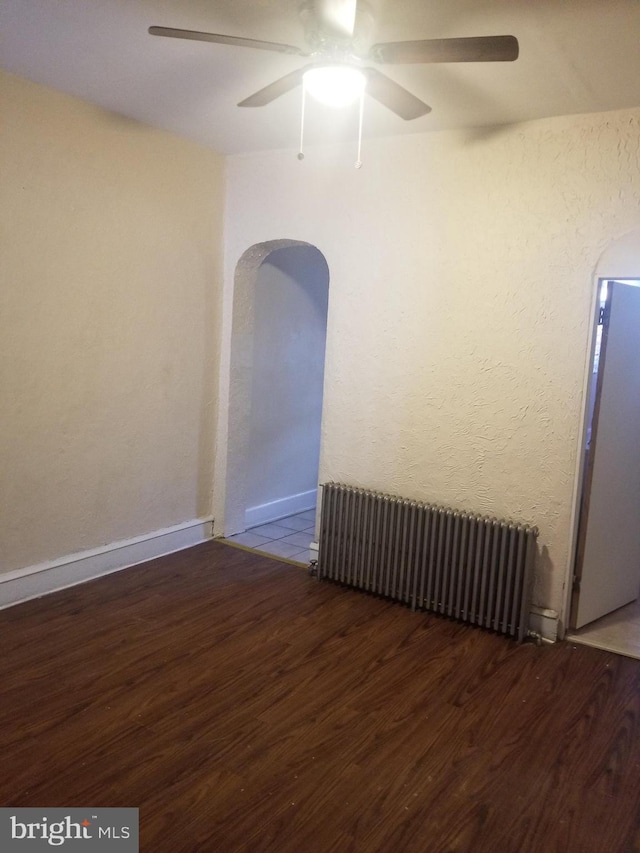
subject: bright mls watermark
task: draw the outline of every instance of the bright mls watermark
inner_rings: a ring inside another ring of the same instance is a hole
[[[89,808],[83,809],[39,808],[0,808],[0,852],[5,853],[27,853],[57,849],[79,853],[95,851],[102,853],[139,853],[139,817],[137,808]]]

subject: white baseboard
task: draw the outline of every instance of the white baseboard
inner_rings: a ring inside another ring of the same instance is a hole
[[[134,538],[112,543],[105,546],[66,556],[56,560],[35,565],[0,575],[0,610],[7,607],[94,579],[125,568],[196,545],[211,538],[212,532],[212,518],[193,520]]]
[[[294,514],[316,508],[317,490],[312,490],[297,494],[271,502],[246,509],[245,514],[245,527],[249,528],[281,519]]]

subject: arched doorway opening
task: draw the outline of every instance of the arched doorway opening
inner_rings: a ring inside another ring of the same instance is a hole
[[[310,244],[292,240],[277,240],[254,245],[243,254],[235,269],[230,364],[230,380],[224,535],[228,536],[315,505],[318,479],[329,276],[327,263],[322,253]]]
[[[601,256],[594,275],[593,333],[585,380],[585,415],[575,511],[575,553],[567,585],[570,595],[566,605],[572,640],[640,657],[640,606],[632,603],[640,591],[640,538],[637,533],[637,519],[640,514],[640,465],[637,454],[637,436],[640,432],[640,263],[640,230],[616,240]]]

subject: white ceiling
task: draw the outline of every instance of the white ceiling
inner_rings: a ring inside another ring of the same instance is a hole
[[[298,146],[300,93],[294,90],[266,107],[240,110],[235,104],[268,83],[309,61],[303,58],[215,44],[148,36],[149,25],[201,30],[305,46],[297,0],[0,0],[0,66],[8,71],[85,99],[111,112],[160,127],[228,153]],[[381,67],[383,71],[433,107],[431,114],[407,123],[368,98],[365,109],[365,136],[401,134],[443,129],[488,127],[548,116],[640,106],[640,0],[368,0],[376,15],[371,42],[485,35],[514,34],[520,42],[520,58],[515,62]],[[357,107],[338,113],[313,104],[308,106],[306,139],[310,142],[343,136],[353,140],[357,125]]]

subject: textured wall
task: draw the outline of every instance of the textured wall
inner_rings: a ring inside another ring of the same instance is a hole
[[[598,261],[596,272],[600,278],[640,279],[640,230],[636,230],[622,236],[608,247]]]
[[[364,145],[362,170],[354,170],[350,147],[309,150],[302,164],[288,151],[229,158],[225,259],[225,325],[221,385],[223,402],[227,397],[231,307],[235,264],[252,243],[283,238],[307,241],[324,252],[331,275],[320,479],[335,479],[537,524],[540,528],[540,555],[535,585],[535,603],[560,610],[571,545],[571,527],[596,263],[608,242],[640,225],[639,110],[544,120],[482,136],[445,133],[369,141]]]
[[[108,113],[43,87],[3,74],[0,78],[3,117],[0,144],[1,207],[0,300],[0,571],[8,571],[142,534],[210,513],[214,427],[217,410],[217,364],[222,216],[222,160],[215,153]]]

